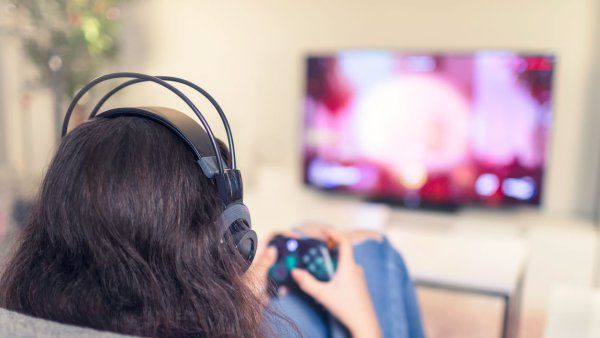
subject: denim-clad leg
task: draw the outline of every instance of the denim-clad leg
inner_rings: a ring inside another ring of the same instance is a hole
[[[270,321],[271,333],[276,334],[277,337],[298,337],[298,332],[294,330],[300,331],[301,337],[312,338],[325,338],[329,336],[328,314],[320,307],[304,295],[297,293],[289,293],[284,296],[272,300],[270,304],[271,309],[284,316],[295,323],[296,329],[284,320],[280,318],[275,318]]]
[[[413,338],[420,338],[424,336],[418,305],[413,285],[403,260],[399,253],[389,244],[388,240],[384,238],[383,241],[368,240],[354,246],[354,255],[357,262],[364,270],[370,293],[384,337]],[[304,296],[293,293],[288,294],[273,300],[271,304],[272,308],[294,321],[304,337],[318,338],[323,337],[344,337],[348,334],[336,324],[330,325],[332,321],[322,309]],[[284,337],[295,335],[288,324],[275,320],[275,332]]]

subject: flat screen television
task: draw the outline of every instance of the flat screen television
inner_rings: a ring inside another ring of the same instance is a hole
[[[379,50],[350,50],[329,54],[308,56],[306,60],[306,78],[303,106],[302,144],[304,181],[309,186],[417,207],[422,206],[458,206],[468,204],[495,206],[526,204],[539,206],[542,190],[552,112],[552,78],[556,58],[549,54],[530,54],[505,51],[480,51],[469,53],[420,53]]]

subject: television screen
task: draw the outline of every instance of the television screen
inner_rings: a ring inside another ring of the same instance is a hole
[[[305,184],[322,189],[340,191],[372,198],[401,202],[409,206],[480,204],[494,206],[513,204],[540,204],[551,119],[553,56],[494,51],[454,54],[432,53],[424,54],[369,50],[352,50],[329,55],[309,56],[306,62],[306,83],[303,104],[303,159]]]

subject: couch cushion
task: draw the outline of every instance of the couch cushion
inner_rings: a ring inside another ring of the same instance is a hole
[[[130,336],[94,330],[86,328],[63,324],[33,317],[0,308],[0,337],[17,338],[41,337],[42,338],[68,337],[97,338],[134,338]]]

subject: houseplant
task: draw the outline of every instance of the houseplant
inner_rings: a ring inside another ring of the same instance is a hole
[[[15,36],[22,42],[24,53],[36,70],[36,78],[31,80],[32,87],[43,86],[51,90],[54,102],[53,106],[56,131],[59,132],[66,103],[76,90],[98,75],[99,70],[118,55],[119,45],[117,37],[120,24],[120,5],[126,0],[0,0],[4,8],[1,29],[3,33]]]

